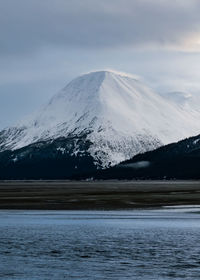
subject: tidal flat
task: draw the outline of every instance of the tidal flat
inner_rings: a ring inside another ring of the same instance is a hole
[[[115,210],[130,209],[153,208],[158,208],[163,206],[180,205],[200,205],[200,181],[92,181],[88,182],[84,181],[0,181],[0,209],[55,210]]]

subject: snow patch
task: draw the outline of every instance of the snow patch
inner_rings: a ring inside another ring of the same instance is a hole
[[[14,163],[18,161],[18,158],[16,157],[11,160],[14,162]]]
[[[61,151],[62,154],[64,154],[66,150],[65,148],[59,147],[55,150],[60,151]]]
[[[200,139],[197,139],[193,141],[193,144],[196,145],[200,140]]]

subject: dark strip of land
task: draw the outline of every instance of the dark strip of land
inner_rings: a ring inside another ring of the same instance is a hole
[[[200,205],[200,181],[96,181],[92,182],[64,181],[0,181],[0,209],[30,209],[53,210],[108,210],[123,209],[146,208],[150,208],[173,205]]]

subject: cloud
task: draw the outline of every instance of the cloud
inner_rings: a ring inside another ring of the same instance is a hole
[[[200,0],[176,0],[172,1],[166,0],[0,0],[0,127],[13,123],[19,118],[37,108],[73,78],[83,73],[95,70],[114,69],[131,73],[144,77],[145,82],[160,92],[173,91],[190,91],[199,93],[200,85],[200,68],[198,62],[200,58]]]
[[[49,47],[76,48],[98,49],[127,47],[132,48],[144,48],[167,47],[188,50],[199,47],[200,39],[200,20],[199,16],[200,8],[200,4],[198,0],[178,0],[174,1],[162,0],[99,0],[28,0],[1,0],[0,5],[0,52],[8,55],[12,55],[28,53]]]
[[[119,168],[130,168],[137,169],[146,168],[150,166],[152,164],[148,161],[138,161],[138,162],[123,164],[119,165]]]

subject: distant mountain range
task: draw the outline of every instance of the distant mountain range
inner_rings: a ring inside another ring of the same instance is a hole
[[[98,170],[109,169],[101,175],[116,178],[132,178],[137,177],[142,179],[142,171],[152,170],[153,162],[150,158],[141,160],[140,168],[130,167],[125,167],[129,162],[117,165],[121,162],[131,159],[135,165],[135,155],[143,153],[199,133],[200,129],[200,112],[188,102],[190,96],[180,92],[176,92],[163,96],[155,92],[130,75],[109,71],[99,71],[83,75],[73,80],[62,90],[57,94],[38,112],[14,127],[7,128],[0,132],[0,179],[62,179],[83,177],[87,174],[97,174]],[[156,152],[163,153],[168,147],[142,155],[145,157],[150,155],[154,156]],[[161,172],[161,167],[157,177],[169,176]],[[174,158],[175,148],[169,151]],[[144,178],[154,175],[145,173]],[[172,145],[179,147],[180,143]],[[184,148],[180,151],[184,153]],[[151,163],[148,167],[147,162]],[[126,176],[122,175],[123,171]]]

